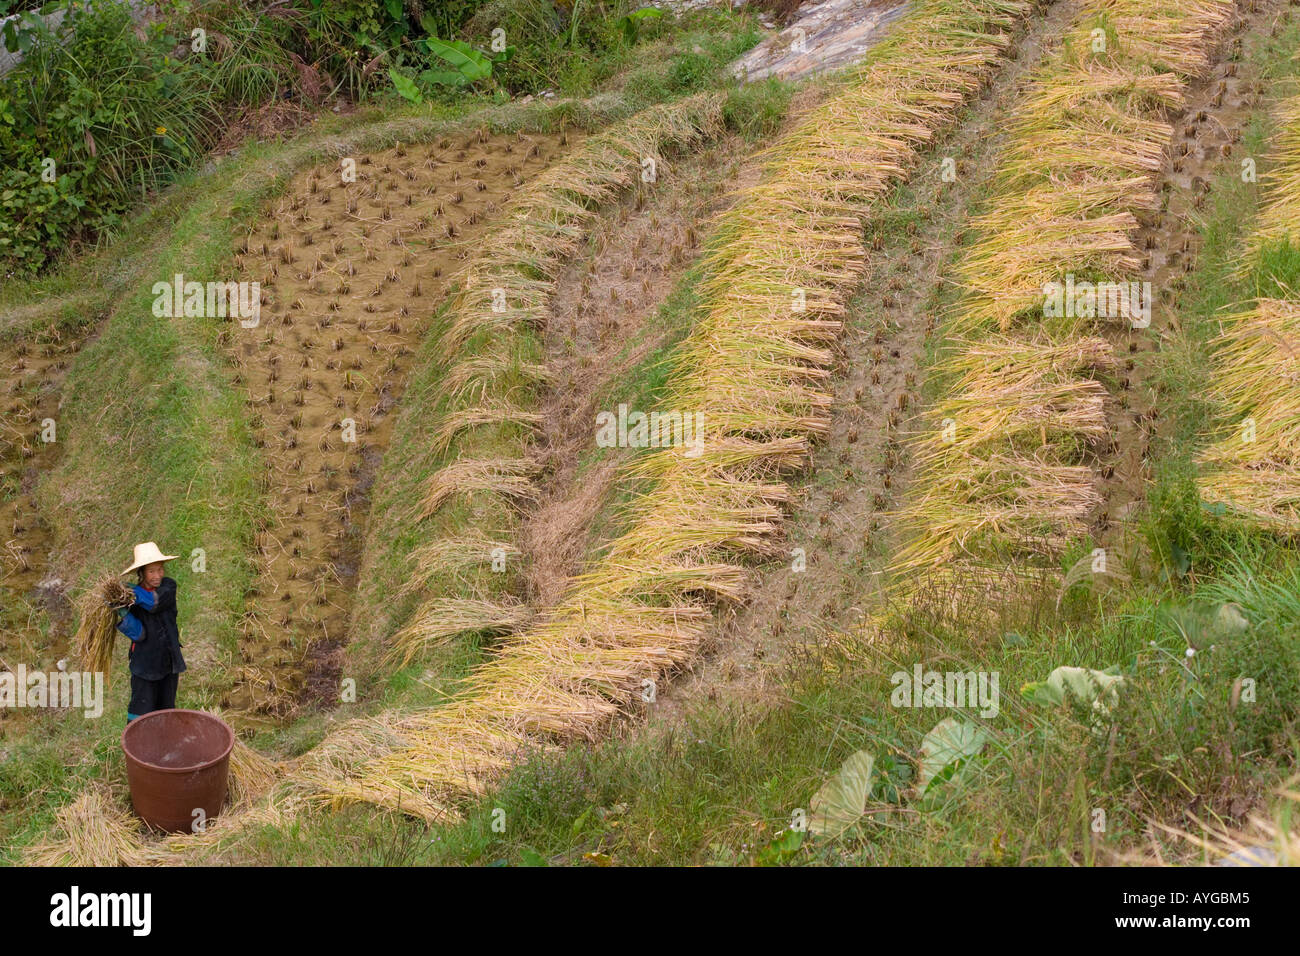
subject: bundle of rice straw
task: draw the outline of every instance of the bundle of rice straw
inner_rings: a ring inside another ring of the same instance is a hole
[[[103,673],[107,682],[110,670],[118,620],[117,610],[131,605],[134,599],[131,589],[117,575],[105,578],[96,586],[85,591],[76,604],[80,621],[74,640],[82,670]]]
[[[146,862],[146,845],[139,821],[128,811],[114,803],[109,794],[98,788],[91,788],[56,813],[56,825],[49,841],[30,847],[26,852],[26,863],[36,866],[139,866]]]
[[[158,841],[148,844],[142,854],[141,865],[159,865],[176,866],[200,861],[212,855],[229,849],[257,834],[262,827],[284,828],[290,826],[303,810],[304,800],[300,796],[272,793],[256,804],[231,811],[211,820],[202,832],[168,834]]]
[[[77,602],[77,613],[82,622],[78,625],[74,643],[83,670],[101,673],[107,681],[113,661],[113,641],[117,639],[117,612],[120,607],[129,607],[136,597],[118,576],[110,576],[85,592]]]
[[[269,758],[236,737],[229,761],[228,794],[231,809],[251,804],[267,792],[284,772],[285,765]],[[212,708],[211,713],[228,724],[232,722],[229,714],[218,707]]]
[[[229,778],[228,787],[231,806],[236,807],[253,803],[273,786],[283,770],[282,766],[236,738],[229,762]]]

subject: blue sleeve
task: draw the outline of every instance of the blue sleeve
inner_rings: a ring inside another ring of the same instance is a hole
[[[117,628],[119,632],[126,636],[130,641],[137,642],[142,640],[144,636],[142,623],[132,613],[126,612],[123,617]]]
[[[176,609],[177,584],[172,578],[164,578],[156,592],[152,594],[141,586],[132,587],[137,599],[134,608],[145,613],[153,614]]]
[[[135,605],[147,612],[151,612],[155,610],[157,602],[156,595],[143,587],[135,584],[132,589],[135,596]]]

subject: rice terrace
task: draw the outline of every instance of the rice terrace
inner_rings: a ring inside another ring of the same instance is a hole
[[[1300,863],[1300,3],[1287,0],[208,0],[140,2],[0,2],[0,765],[0,860],[12,867],[531,866],[1259,867]]]

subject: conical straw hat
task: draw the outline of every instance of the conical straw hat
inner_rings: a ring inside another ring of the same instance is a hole
[[[121,573],[126,574],[139,568],[152,563],[173,560],[178,556],[163,554],[154,541],[137,544],[134,548],[134,563]]]

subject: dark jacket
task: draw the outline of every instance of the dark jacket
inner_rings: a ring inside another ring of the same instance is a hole
[[[183,672],[186,667],[181,651],[177,621],[177,584],[173,579],[165,577],[153,595],[139,586],[133,589],[138,598],[129,609],[129,616],[139,621],[141,634],[133,641],[129,655],[130,673],[145,680],[159,680],[170,674]]]

